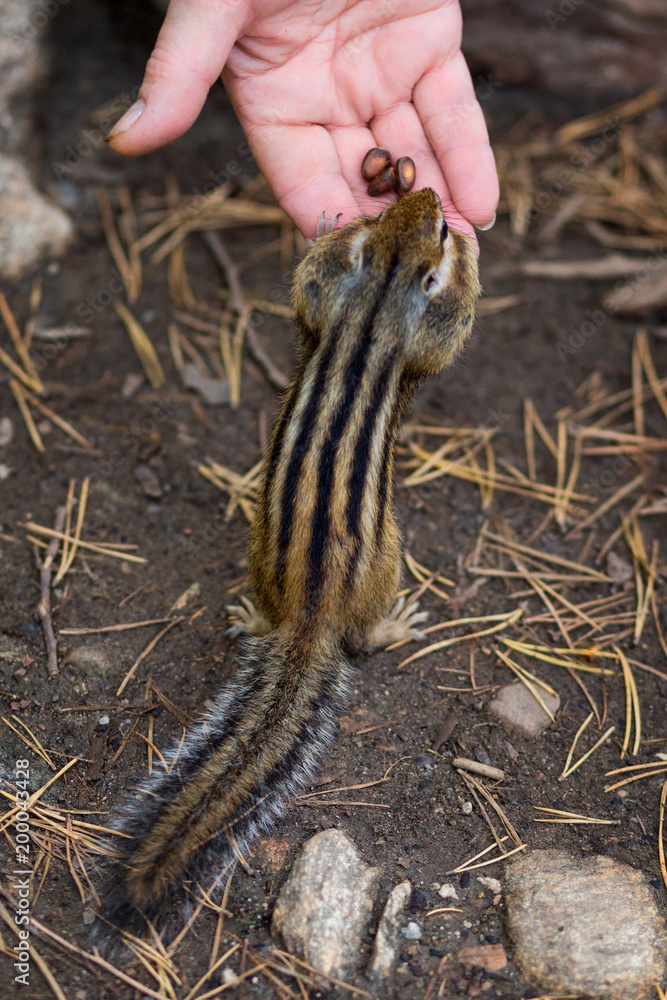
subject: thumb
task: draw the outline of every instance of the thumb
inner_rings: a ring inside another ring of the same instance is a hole
[[[247,6],[245,1],[222,3],[211,0],[172,0],[149,61],[137,101],[129,108],[109,133],[107,140],[114,151],[125,156],[140,155],[158,148],[179,137],[193,124],[200,112],[210,88],[219,76],[244,22]]]

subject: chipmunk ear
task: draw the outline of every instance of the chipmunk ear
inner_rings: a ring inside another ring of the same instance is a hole
[[[437,268],[432,268],[423,276],[421,283],[421,287],[424,294],[429,298],[436,294],[442,288],[442,276]]]

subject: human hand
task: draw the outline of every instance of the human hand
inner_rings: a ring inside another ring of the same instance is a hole
[[[417,187],[432,187],[440,195],[448,222],[462,231],[472,232],[472,224],[482,227],[493,218],[498,199],[498,180],[484,120],[461,49],[461,15],[458,0],[325,0],[172,0],[148,65],[137,103],[130,108],[109,135],[110,148],[124,155],[140,155],[170,142],[187,130],[199,114],[211,85],[221,75],[258,164],[282,207],[306,236],[313,237],[323,209],[328,218],[340,212],[342,224],[363,213],[377,213],[383,200],[369,199],[359,166],[369,147],[386,146],[394,157],[408,155],[416,162]]]

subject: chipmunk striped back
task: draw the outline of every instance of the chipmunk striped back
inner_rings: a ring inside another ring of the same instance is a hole
[[[258,610],[246,615],[245,626],[250,633],[236,682],[219,696],[215,708],[171,751],[166,768],[140,785],[118,822],[117,858],[104,886],[102,914],[107,922],[136,932],[156,916],[170,896],[182,897],[192,881],[221,871],[282,813],[287,802],[307,784],[333,737],[345,696],[348,665],[340,644],[372,646],[415,635],[413,626],[420,616],[390,616],[400,578],[400,543],[393,507],[392,473],[394,444],[402,416],[420,379],[443,368],[459,351],[471,329],[479,289],[475,254],[470,239],[447,230],[436,193],[425,189],[400,199],[376,218],[363,218],[319,238],[296,271],[292,303],[301,343],[296,372],[273,431],[250,542],[250,572]]]

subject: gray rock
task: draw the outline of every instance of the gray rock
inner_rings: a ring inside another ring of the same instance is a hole
[[[163,492],[157,475],[154,470],[144,464],[139,464],[134,471],[134,476],[141,486],[143,492],[148,498],[157,499],[162,498]]]
[[[288,951],[312,965],[317,971],[335,978],[344,978],[359,968],[363,961],[362,944],[369,925],[378,888],[380,869],[368,867],[361,859],[354,844],[342,831],[330,829],[316,835],[305,843],[278,897],[272,920],[272,933],[281,937]]]
[[[72,224],[66,215],[36,191],[26,166],[35,160],[34,140],[34,95],[48,65],[48,55],[44,41],[46,24],[60,11],[60,4],[46,4],[41,0],[0,0],[0,166],[0,276],[13,281],[43,253],[60,254],[73,233]]]
[[[666,944],[665,923],[659,913],[653,893],[643,874],[626,865],[603,856],[572,858],[563,851],[535,851],[509,867],[505,874],[508,929],[514,944],[514,958],[526,977],[544,993],[585,995],[616,1000],[639,1000],[650,992],[665,973]]]
[[[412,891],[411,882],[405,881],[394,887],[390,893],[382,915],[374,942],[372,958],[369,968],[369,976],[375,983],[384,980],[389,975],[396,960],[397,954],[401,943],[399,937],[400,925],[399,921],[405,908],[409,903]]]
[[[195,364],[188,362],[183,365],[181,372],[181,377],[185,386],[198,392],[207,404],[214,406],[229,403],[230,399],[229,387],[227,382],[218,378],[206,377],[201,374]]]
[[[0,150],[4,153],[11,154],[23,151],[29,140],[34,91],[43,78],[48,61],[45,57],[42,41],[46,19],[39,0],[0,0],[0,23],[2,27],[0,34]]]
[[[519,730],[529,737],[535,737],[550,725],[551,719],[544,711],[537,700],[520,681],[501,688],[494,700],[488,706],[490,712],[497,717],[508,727]],[[540,695],[548,709],[554,715],[560,706],[560,698],[540,689]]]
[[[14,429],[12,420],[8,417],[2,417],[0,420],[0,447],[3,447],[10,443],[13,437]]]

